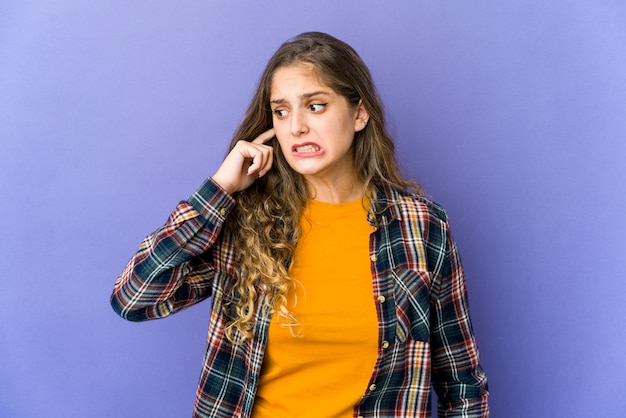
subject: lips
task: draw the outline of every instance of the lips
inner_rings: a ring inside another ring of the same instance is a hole
[[[296,144],[292,147],[292,151],[294,155],[302,157],[313,156],[317,156],[323,154],[323,150],[318,144],[310,142],[305,143]]]

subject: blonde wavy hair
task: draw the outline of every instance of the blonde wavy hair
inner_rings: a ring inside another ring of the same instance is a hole
[[[229,318],[225,331],[227,338],[234,344],[252,338],[260,292],[264,293],[262,312],[277,314],[282,323],[291,326],[297,324],[297,319],[287,308],[288,295],[295,289],[295,282],[288,274],[300,233],[299,221],[308,199],[312,197],[303,177],[289,166],[275,138],[266,144],[274,146],[274,160],[272,169],[248,188],[235,194],[236,206],[227,220],[224,232],[232,234],[237,250],[235,283],[226,298]],[[375,181],[387,182],[403,189],[412,189],[420,194],[419,186],[402,178],[395,159],[393,141],[386,129],[384,111],[368,68],[351,46],[329,35],[318,32],[307,32],[299,35],[283,44],[270,59],[260,79],[258,86],[245,115],[232,140],[229,152],[240,139],[250,141],[272,127],[272,115],[269,103],[272,78],[277,69],[299,64],[310,64],[324,83],[346,98],[351,105],[357,106],[360,101],[370,116],[365,129],[356,133],[352,149],[357,179],[367,186],[365,191],[373,192]]]

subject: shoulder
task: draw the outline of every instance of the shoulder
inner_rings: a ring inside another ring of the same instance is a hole
[[[423,195],[417,194],[386,184],[380,184],[378,188],[378,197],[377,202],[379,206],[390,208],[393,218],[406,221],[415,221],[422,222],[447,228],[448,220],[448,216],[446,210],[439,204],[433,200]]]
[[[421,195],[413,194],[407,194],[405,198],[404,205],[417,208],[420,211],[426,214],[430,217],[439,221],[443,223],[447,223],[448,217],[446,210],[439,204],[431,199]]]
[[[402,243],[404,249],[418,254],[417,258],[425,260],[428,270],[432,272],[440,272],[445,264],[445,258],[449,252],[451,241],[447,214],[444,208],[430,198],[388,185],[379,188],[377,196],[377,203],[382,204],[384,209],[379,213],[379,225],[387,227],[392,240],[397,240]]]

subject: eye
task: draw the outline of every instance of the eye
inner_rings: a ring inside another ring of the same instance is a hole
[[[285,109],[274,109],[273,112],[275,116],[279,119],[280,119],[286,116],[287,112]]]
[[[314,104],[310,104],[309,107],[309,108],[312,112],[317,113],[322,112],[325,108],[327,104],[325,103],[318,103]]]

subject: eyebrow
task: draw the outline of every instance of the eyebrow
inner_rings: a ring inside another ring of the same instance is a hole
[[[308,93],[305,93],[299,96],[300,98],[307,99],[320,95],[330,96],[330,93],[326,92],[327,91],[319,90],[321,91],[316,91]],[[279,98],[281,99],[276,99],[270,100],[270,104],[282,104],[286,102],[287,100],[283,98]]]

